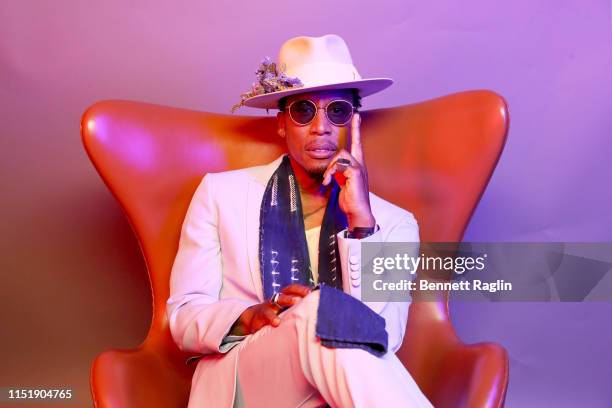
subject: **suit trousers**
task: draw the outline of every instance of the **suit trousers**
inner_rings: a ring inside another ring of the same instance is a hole
[[[281,324],[277,327],[267,326],[247,337],[228,353],[237,353],[237,377],[240,395],[245,407],[320,407],[328,404],[332,407],[433,407],[394,353],[390,352],[381,357],[377,357],[361,349],[329,348],[322,346],[315,333],[319,291],[313,291],[299,303],[280,314]]]

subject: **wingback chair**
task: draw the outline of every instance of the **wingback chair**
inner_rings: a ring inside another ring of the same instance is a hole
[[[81,131],[85,149],[98,172],[121,206],[137,238],[146,263],[152,291],[153,307],[152,322],[146,338],[136,350],[107,350],[96,358],[91,369],[91,391],[95,405],[101,407],[186,407],[194,365],[185,364],[186,356],[173,344],[165,312],[165,303],[169,295],[169,276],[178,245],[182,222],[194,191],[205,174],[267,163],[284,152],[283,140],[276,136],[276,118],[222,115],[121,100],[95,102],[82,116]],[[385,199],[413,212],[419,223],[421,240],[432,242],[458,242],[494,170],[504,145],[509,123],[508,108],[502,97],[490,91],[469,91],[410,105],[363,112],[362,137],[371,190]],[[508,358],[505,349],[494,343],[462,344],[451,326],[447,297],[435,301],[412,302],[403,345],[397,354],[435,407],[503,407],[508,378]]]

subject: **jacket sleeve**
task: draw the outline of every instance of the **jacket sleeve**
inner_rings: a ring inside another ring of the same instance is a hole
[[[379,230],[370,236],[362,239],[354,239],[344,238],[344,230],[337,235],[342,270],[344,291],[361,301],[361,267],[362,263],[361,254],[361,241],[381,245],[385,242],[419,242],[419,230],[417,221],[411,213],[407,213],[399,222],[385,227],[381,226]],[[396,352],[401,346],[406,327],[410,302],[363,302],[385,319],[389,340],[389,351]],[[415,244],[413,256],[417,255],[418,248]]]
[[[219,299],[222,283],[222,262],[218,228],[218,209],[214,197],[214,174],[207,174],[196,190],[189,207],[182,228],[178,251],[172,269],[170,281],[170,294],[166,309],[171,333],[175,342],[181,350],[203,354],[222,353],[229,351],[227,347],[221,348],[222,340],[228,333],[231,327],[244,310],[256,302],[233,298]]]

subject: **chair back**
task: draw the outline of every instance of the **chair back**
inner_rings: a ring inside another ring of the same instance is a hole
[[[153,314],[148,336],[138,350],[105,352],[97,358],[92,369],[92,392],[97,405],[111,405],[127,399],[144,406],[181,406],[187,401],[193,367],[184,365],[185,355],[176,348],[170,335],[164,306],[169,295],[169,276],[177,249],[183,219],[195,189],[205,174],[268,163],[285,151],[283,140],[277,136],[275,116],[258,118],[215,114],[121,100],[97,102],[84,113],[81,125],[82,137],[88,155],[107,186],[120,204],[137,238],[145,260],[152,290]],[[489,91],[470,91],[406,106],[362,112],[362,137],[371,190],[385,199],[413,212],[419,223],[421,241],[459,241],[499,159],[504,143],[508,125],[507,106],[501,97]],[[440,330],[453,332],[448,317],[447,300],[416,306],[412,304],[405,346],[399,354],[421,387],[428,390],[427,362],[419,358],[421,343],[436,340],[413,333],[411,326],[418,326],[418,316],[438,321]]]

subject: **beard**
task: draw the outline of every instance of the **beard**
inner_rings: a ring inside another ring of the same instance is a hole
[[[328,163],[322,163],[320,164],[316,164],[306,169],[305,169],[309,176],[315,179],[319,179],[322,180],[325,172],[327,168]]]
[[[319,170],[321,169],[317,169],[317,170],[307,172],[310,177],[317,180],[322,181],[323,179],[323,175],[325,171],[325,169]]]

